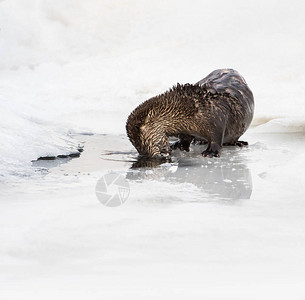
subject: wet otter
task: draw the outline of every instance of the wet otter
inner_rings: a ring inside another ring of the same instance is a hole
[[[161,157],[170,153],[171,149],[168,140],[168,136],[179,136],[179,141],[173,147],[188,150],[193,137],[206,141],[208,145],[206,150],[202,152],[202,156],[215,157],[219,157],[222,146],[229,145],[244,145],[248,143],[239,141],[239,137],[246,131],[252,121],[254,109],[254,102],[253,95],[247,84],[241,75],[236,71],[232,69],[220,69],[212,72],[206,77],[195,84],[186,84],[182,85],[178,84],[166,92],[158,96],[152,98],[139,105],[129,116],[126,125],[127,134],[130,140],[141,156],[150,157]]]

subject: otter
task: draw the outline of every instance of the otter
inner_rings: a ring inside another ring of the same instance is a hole
[[[132,111],[127,120],[126,127],[127,134],[131,142],[142,157],[161,158],[170,154],[172,149],[178,148],[188,151],[190,144],[194,138],[208,143],[206,150],[201,153],[205,157],[219,157],[223,146],[234,145],[242,146],[248,144],[247,142],[239,141],[239,137],[244,134],[250,125],[253,118],[254,108],[254,100],[252,92],[243,77],[236,71],[232,69],[220,69],[212,72],[205,78],[194,84],[178,84],[162,94],[145,101]],[[179,136],[179,141],[170,147],[168,138],[171,136]]]

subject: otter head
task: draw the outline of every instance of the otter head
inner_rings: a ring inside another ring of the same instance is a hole
[[[147,157],[161,157],[168,156],[170,150],[168,140],[168,135],[171,133],[175,116],[175,109],[179,97],[170,97],[170,92],[152,98],[142,103],[129,115],[126,126],[127,133],[130,140],[139,153],[141,155]]]
[[[141,156],[148,157],[152,157],[156,158],[161,157],[170,153],[169,148],[167,135],[163,133],[162,126],[155,123],[148,122],[144,124],[139,122],[134,122],[132,115],[131,115],[127,122],[126,126],[127,134],[130,140],[133,145],[137,150]]]
[[[144,156],[158,158],[170,154],[169,146],[168,142],[168,138],[164,131],[162,124],[154,123],[147,123],[140,127],[140,147],[141,151],[138,150],[140,154]]]

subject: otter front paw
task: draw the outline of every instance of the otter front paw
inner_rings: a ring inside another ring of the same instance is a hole
[[[175,150],[179,148],[182,152],[183,151],[189,152],[190,150],[190,143],[187,141],[181,140],[183,141],[179,140],[178,141],[170,145],[170,148],[173,150]]]
[[[171,154],[171,151],[161,151],[159,157],[162,158],[166,158],[166,159],[170,158]]]

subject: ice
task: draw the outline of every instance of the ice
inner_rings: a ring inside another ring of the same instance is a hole
[[[201,1],[96,0],[52,1],[9,0],[0,3],[0,299],[9,299],[278,299],[303,299],[305,295],[304,283],[305,279],[304,189],[305,171],[305,110],[304,3],[300,1]],[[252,128],[240,139],[249,141],[249,148],[226,147],[219,159],[201,158],[202,146],[193,146],[191,153],[173,152],[172,160],[160,165],[145,165],[137,160],[137,153],[126,137],[125,123],[129,113],[144,100],[163,92],[176,83],[195,83],[216,68],[235,68],[244,76],[254,94],[256,107]],[[130,185],[130,193],[126,202],[120,207],[106,207],[96,198],[95,187],[101,177],[112,172],[124,176]],[[49,161],[36,161],[38,157],[63,155],[75,152],[79,144],[86,146],[79,159],[62,158]]]
[[[248,147],[225,147],[219,160],[200,157],[203,146],[192,146],[190,153],[174,151],[172,161],[158,166],[134,167],[138,155],[124,136],[110,135],[79,135],[73,137],[83,142],[85,151],[80,156],[63,164],[45,161],[33,165],[34,170],[40,174],[39,178],[30,177],[1,187],[4,196],[0,203],[0,244],[0,277],[3,284],[0,294],[4,299],[30,299],[38,295],[47,299],[71,297],[81,300],[85,295],[91,299],[106,297],[113,299],[167,299],[173,295],[178,299],[196,299],[203,297],[207,299],[288,299],[303,299],[305,291],[303,285],[305,277],[304,266],[305,241],[304,226],[304,163],[305,137],[303,133],[287,134],[260,134],[251,129],[244,138],[250,143]],[[110,173],[124,176],[129,183],[130,191],[128,199],[121,207],[108,207],[100,203],[94,191],[98,180]]]

